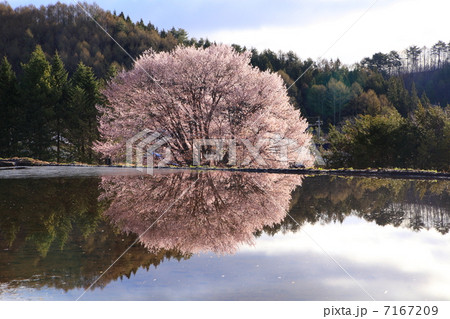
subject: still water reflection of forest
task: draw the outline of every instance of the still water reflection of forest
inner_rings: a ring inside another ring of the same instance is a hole
[[[163,171],[154,175],[126,174],[121,171],[83,170],[32,168],[22,172],[0,171],[0,299],[30,299],[59,300],[76,299],[100,276],[94,286],[83,295],[83,299],[108,300],[337,300],[374,299],[381,300],[410,299],[450,299],[450,244],[450,181],[331,177],[327,176],[305,177],[293,175],[184,171]],[[332,259],[334,259],[358,281],[351,280]],[[129,246],[133,245],[109,270],[104,272]]]

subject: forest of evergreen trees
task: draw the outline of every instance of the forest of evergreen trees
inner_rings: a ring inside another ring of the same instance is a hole
[[[412,45],[403,52],[376,53],[351,66],[344,65],[338,60],[302,60],[293,52],[258,51],[253,48],[251,63],[262,70],[277,72],[285,80],[292,103],[302,111],[315,133],[319,133],[317,124],[321,123],[321,138],[315,137],[318,144],[325,144],[329,166],[376,167],[405,167],[450,170],[450,106],[450,44],[440,41],[429,48]],[[108,103],[100,93],[103,84],[119,70],[131,68],[133,60],[78,7],[59,3],[39,8],[30,5],[14,9],[5,2],[0,4],[0,57],[3,57],[0,67],[0,157],[27,156],[45,160],[95,162],[101,160],[92,151],[92,145],[98,138],[96,104]],[[157,51],[168,51],[179,45],[210,46],[209,40],[189,38],[184,29],[159,30],[152,23],[134,22],[122,13],[105,11],[95,5],[83,4],[94,18],[115,38],[133,58],[150,48]],[[249,50],[238,45],[233,45],[236,51]]]

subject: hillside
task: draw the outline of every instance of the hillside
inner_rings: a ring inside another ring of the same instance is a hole
[[[96,5],[82,4],[102,28],[77,6],[58,3],[38,8],[31,5],[14,9],[6,1],[0,4],[0,57],[3,57],[0,67],[0,157],[29,156],[45,160],[95,162],[100,159],[92,151],[92,145],[99,138],[96,105],[108,103],[101,94],[102,88],[119,70],[133,68],[133,60],[146,50],[169,51],[179,45],[206,47],[213,45],[209,40],[189,38],[186,30],[180,29],[160,30],[150,22],[133,22],[126,14],[106,11]],[[343,65],[340,61],[303,59],[293,52],[274,52],[269,49],[260,52],[233,44],[235,51],[252,50],[251,64],[260,69],[278,73],[284,79],[292,103],[307,119],[318,144],[331,143],[334,152],[329,163],[340,166],[391,166],[447,169],[450,138],[449,112],[444,110],[450,101],[450,63],[449,45],[441,40],[430,48],[420,48],[414,45],[402,52],[376,53],[351,66]],[[361,153],[367,143],[372,146],[370,155]],[[369,132],[359,132],[367,126],[373,129]],[[346,139],[352,142],[346,146],[341,142]],[[344,157],[351,153],[354,161]],[[393,153],[386,157],[386,149]]]

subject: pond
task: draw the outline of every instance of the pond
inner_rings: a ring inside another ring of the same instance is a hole
[[[38,167],[0,171],[0,300],[374,300],[450,300],[450,198],[449,181],[441,181],[351,177],[310,176],[212,171],[155,170],[152,176],[132,169],[65,167]]]

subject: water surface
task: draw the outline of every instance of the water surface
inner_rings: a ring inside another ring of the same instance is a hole
[[[80,300],[372,300],[405,300],[450,299],[450,247],[449,243],[450,211],[449,182],[376,178],[304,177],[294,175],[166,170],[147,175],[132,169],[39,167],[20,170],[0,170],[0,300],[75,300],[82,296]]]

